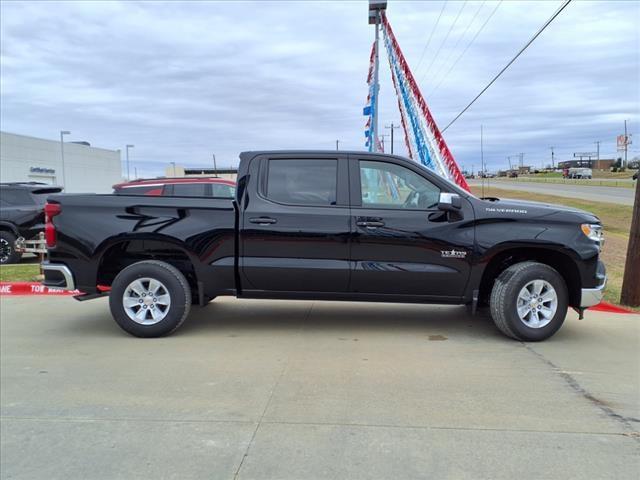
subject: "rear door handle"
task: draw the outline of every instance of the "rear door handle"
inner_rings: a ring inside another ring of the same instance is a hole
[[[277,220],[273,218],[267,217],[258,217],[256,218],[251,218],[248,220],[252,223],[260,225],[266,225],[273,224],[277,223]]]
[[[385,223],[381,221],[359,221],[355,224],[358,226],[370,228],[374,228],[381,227],[385,226]]]

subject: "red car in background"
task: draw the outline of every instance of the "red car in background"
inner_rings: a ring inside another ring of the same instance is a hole
[[[235,196],[236,183],[233,181],[216,177],[188,177],[170,178],[162,177],[153,179],[140,179],[114,185],[114,194],[162,196],[203,197],[234,198]]]

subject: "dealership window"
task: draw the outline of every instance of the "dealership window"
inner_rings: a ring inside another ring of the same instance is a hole
[[[336,205],[338,160],[332,159],[319,159],[299,160],[279,159],[277,160],[269,160],[268,166],[266,190],[265,194],[268,199],[281,203],[299,205],[316,205],[323,206]]]
[[[391,208],[415,210],[423,210],[433,208],[438,204],[440,189],[435,185],[420,175],[405,167],[391,163],[372,161],[360,161],[361,197],[363,206],[373,208]]]

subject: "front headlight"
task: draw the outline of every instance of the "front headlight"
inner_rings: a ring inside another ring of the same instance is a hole
[[[604,243],[604,234],[602,229],[602,225],[598,224],[581,224],[581,229],[585,236],[587,236],[589,239],[599,243],[601,247]]]

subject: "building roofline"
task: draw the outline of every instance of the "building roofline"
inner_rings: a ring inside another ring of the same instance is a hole
[[[0,131],[0,134],[4,134],[16,136],[30,139],[60,143],[60,141],[56,139],[52,139],[37,137],[30,135],[21,134],[5,131]],[[121,149],[109,149],[100,147],[96,147],[92,145],[89,146],[78,143],[75,143],[75,141],[64,141],[65,145],[76,145],[81,147],[88,148],[110,152],[115,153],[121,153]]]

